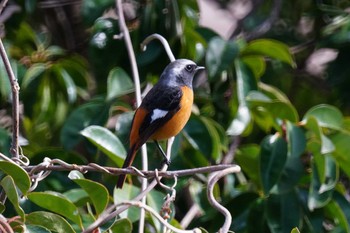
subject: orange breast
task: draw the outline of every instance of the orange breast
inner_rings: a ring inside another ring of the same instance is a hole
[[[187,122],[191,114],[191,112],[193,101],[193,93],[192,89],[186,86],[182,87],[181,87],[183,94],[182,99],[180,103],[180,110],[164,125],[155,132],[151,137],[151,139],[156,140],[164,140],[177,135],[183,128]]]

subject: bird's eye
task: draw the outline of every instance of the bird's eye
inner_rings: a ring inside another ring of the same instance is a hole
[[[186,65],[186,67],[185,67],[188,72],[192,72],[194,68],[194,65]]]

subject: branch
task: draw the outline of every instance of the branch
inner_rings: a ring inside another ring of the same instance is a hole
[[[147,205],[143,204],[142,202],[134,201],[127,201],[119,204],[117,205],[120,206],[124,206],[122,205],[130,206],[134,206],[145,209],[146,210],[152,214],[164,225],[171,230],[176,233],[198,233],[202,232],[200,229],[196,228],[192,230],[182,230],[175,227],[171,225],[165,220],[157,212]]]
[[[19,150],[19,140],[18,142],[19,136],[19,86],[16,78],[14,74],[11,66],[5,49],[1,38],[0,40],[0,54],[7,72],[9,80],[11,85],[12,97],[12,116],[13,120],[12,139],[12,143],[10,151],[12,155],[12,157],[18,160],[20,159]]]
[[[176,60],[167,41],[165,38],[158,34],[153,34],[144,39],[144,40],[141,44],[141,50],[144,51],[147,49],[147,44],[151,42],[152,40],[157,39],[161,42],[171,62],[175,61]]]
[[[219,233],[226,233],[229,231],[232,221],[232,217],[230,213],[225,207],[221,205],[215,200],[213,192],[214,187],[217,181],[224,176],[225,176],[231,173],[237,173],[241,170],[239,166],[234,166],[224,170],[216,172],[212,174],[211,175],[208,180],[207,195],[209,203],[220,212],[225,216],[225,221],[223,226],[219,229]]]

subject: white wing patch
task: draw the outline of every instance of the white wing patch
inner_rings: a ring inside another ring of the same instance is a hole
[[[150,123],[154,122],[156,120],[164,117],[168,112],[169,111],[158,109],[154,109],[152,112],[151,118],[151,122]]]

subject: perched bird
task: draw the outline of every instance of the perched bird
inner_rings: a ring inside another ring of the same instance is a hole
[[[122,168],[130,167],[137,152],[144,143],[149,140],[153,140],[164,157],[166,158],[165,154],[158,143],[158,140],[165,140],[177,135],[183,128],[187,122],[191,114],[191,110],[193,102],[193,95],[192,84],[193,78],[198,70],[204,69],[204,67],[196,65],[193,61],[185,59],[179,59],[170,63],[165,69],[161,75],[159,80],[147,94],[143,100],[140,106],[136,111],[133,119],[130,134],[130,146]],[[121,174],[118,179],[116,188],[122,188],[126,178],[126,174]],[[171,161],[166,160],[167,164]]]

